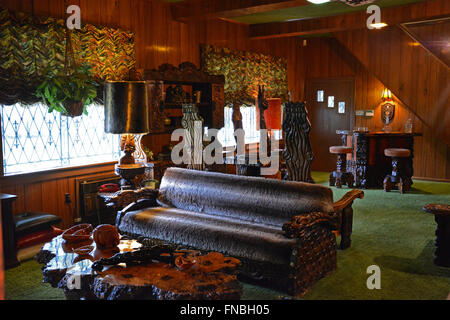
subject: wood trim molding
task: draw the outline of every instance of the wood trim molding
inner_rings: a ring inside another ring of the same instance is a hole
[[[192,0],[171,4],[171,12],[174,20],[185,22],[188,18],[212,18],[216,17],[223,18],[230,18],[245,15],[271,11],[301,6],[310,4],[305,0],[242,0],[238,1],[210,0]]]
[[[97,174],[114,171],[114,165],[118,162],[114,161],[115,162],[110,162],[80,166],[60,168],[43,171],[28,173],[12,175],[7,175],[0,178],[0,184],[4,185],[11,184],[25,184],[38,182],[43,181],[53,180],[72,177],[79,176],[84,176],[88,175]]]
[[[419,177],[413,176],[412,179],[424,181],[441,182],[443,182],[450,183],[450,179],[442,178],[433,178],[423,177]]]

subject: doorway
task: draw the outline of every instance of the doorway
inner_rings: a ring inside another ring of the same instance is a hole
[[[314,158],[312,165],[312,170],[330,172],[336,169],[336,156],[329,153],[329,146],[342,145],[342,140],[340,135],[336,134],[336,130],[353,130],[354,108],[354,78],[327,78],[325,79],[307,79],[305,89],[306,104],[311,125],[311,131],[310,135]]]

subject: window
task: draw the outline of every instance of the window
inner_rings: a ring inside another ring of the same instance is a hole
[[[245,134],[245,143],[258,143],[259,141],[259,132],[257,129],[257,113],[256,108],[257,107],[254,106],[250,107],[241,107],[240,109],[242,116],[243,130],[244,128]]]
[[[259,130],[257,130],[257,113],[256,106],[252,106],[250,107],[241,107],[240,110],[241,111],[243,128],[245,132],[245,144],[255,143],[259,143],[260,135]],[[219,131],[218,138],[221,143],[223,147],[235,146],[236,142],[234,136],[234,125],[232,121],[233,110],[232,108],[226,107],[224,111],[224,122],[225,126]],[[275,138],[279,140],[282,139],[281,131],[277,130],[278,131],[274,131]]]
[[[48,113],[48,108],[42,104],[24,107],[19,104],[8,106],[0,106],[1,116],[2,149],[3,155],[3,173],[7,174],[37,171],[54,168],[81,165],[116,160],[120,153],[120,135],[113,135],[104,133],[104,107],[96,105],[92,105],[87,108],[89,114],[73,118],[62,116],[59,112]]]
[[[236,142],[234,138],[234,125],[232,121],[232,119],[233,109],[229,107],[225,107],[224,110],[224,126],[223,128],[219,130],[218,136],[218,140],[219,140],[223,147],[234,146],[236,145]]]
[[[317,93],[317,102],[323,102],[324,100],[324,91],[322,90],[318,90]]]

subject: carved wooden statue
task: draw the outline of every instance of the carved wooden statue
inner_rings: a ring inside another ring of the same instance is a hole
[[[258,104],[257,106],[259,110],[259,126],[260,130],[267,129],[267,125],[266,124],[264,115],[264,111],[268,109],[269,104],[265,97],[265,87],[263,86],[258,86]],[[267,145],[267,149],[270,155],[271,153],[271,143],[270,138],[266,133],[265,137],[261,136],[260,140],[265,138]],[[260,133],[261,135],[261,130]]]
[[[268,106],[268,102],[265,98],[265,87],[263,86],[258,86],[258,95],[257,106],[259,110],[259,128],[262,129],[267,129],[264,116],[264,111],[267,110]]]
[[[285,111],[286,115],[282,125],[282,128],[285,133],[285,148],[283,151],[283,156],[286,162],[288,173],[286,179],[293,181],[300,181],[314,183],[314,181],[311,176],[311,163],[314,158],[310,141],[309,134],[311,127],[309,120],[307,116],[307,111],[304,102],[289,102],[285,104]]]
[[[185,130],[185,143],[187,143],[186,149],[184,149],[188,151],[188,157],[190,157],[190,162],[187,166],[188,169],[200,170],[204,170],[203,159],[203,152],[197,152],[200,154],[195,154],[195,146],[203,147],[203,121],[202,117],[198,113],[198,109],[195,104],[185,104],[182,106],[183,114],[182,123],[181,121],[182,126]],[[196,122],[200,122],[200,126],[196,124]]]

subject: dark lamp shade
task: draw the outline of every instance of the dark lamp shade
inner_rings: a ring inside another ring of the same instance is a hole
[[[145,81],[106,81],[104,89],[105,115],[105,132],[116,134],[141,134],[149,132],[149,119],[148,94],[147,86]]]
[[[270,98],[266,99],[268,102],[268,107],[264,112],[264,116],[266,124],[267,129],[276,130],[281,130],[281,99],[277,98]]]

